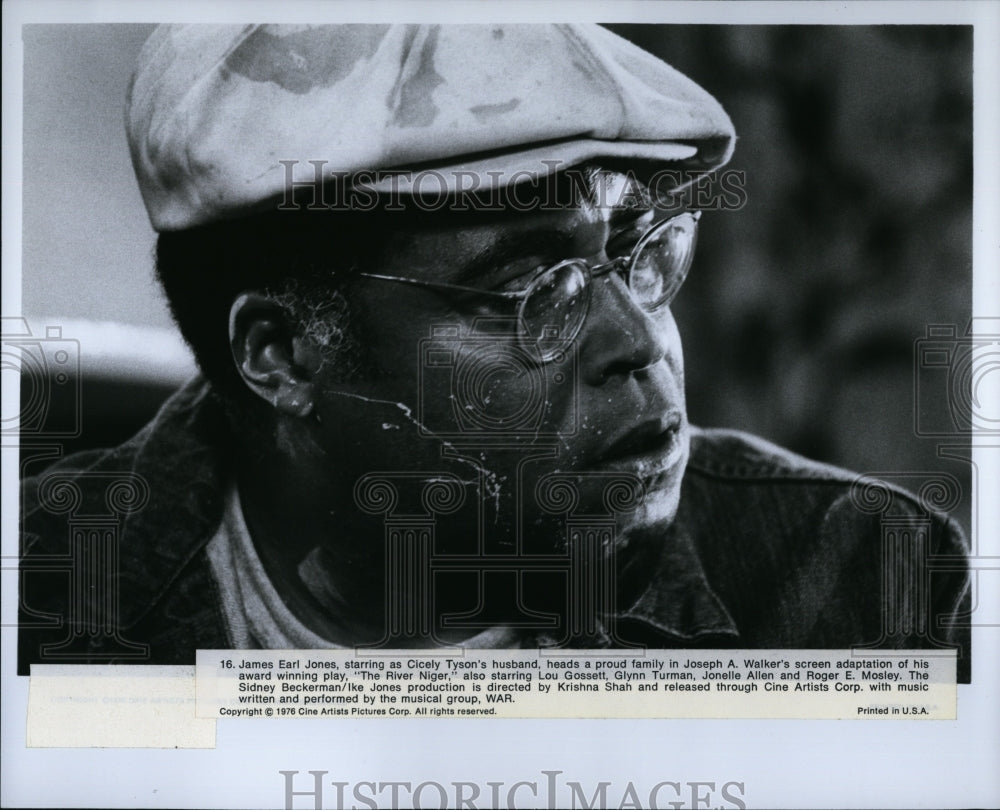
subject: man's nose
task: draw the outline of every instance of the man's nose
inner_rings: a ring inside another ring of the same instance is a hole
[[[591,385],[599,385],[615,375],[628,375],[638,370],[654,365],[664,357],[668,349],[666,335],[659,324],[633,297],[623,279],[616,272],[593,281],[590,308],[578,339],[582,375],[585,382]]]

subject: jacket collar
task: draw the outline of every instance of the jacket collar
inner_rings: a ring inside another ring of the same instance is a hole
[[[666,534],[658,558],[652,567],[652,573],[638,589],[638,595],[627,602],[629,606],[616,614],[616,620],[638,621],[677,644],[700,642],[719,637],[738,638],[739,633],[729,612],[709,583],[690,530],[684,521],[682,512]]]
[[[210,539],[221,521],[224,499],[223,486],[228,474],[223,454],[219,452],[219,438],[228,435],[227,421],[221,405],[203,380],[196,378],[170,397],[153,420],[128,443],[133,461],[132,472],[144,478],[152,496],[145,507],[129,515],[124,521],[120,546],[120,625],[126,629],[142,619],[159,601],[170,586]]]

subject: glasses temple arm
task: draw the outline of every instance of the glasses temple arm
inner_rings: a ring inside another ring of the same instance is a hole
[[[527,296],[527,290],[505,292],[480,289],[466,286],[406,277],[393,276],[381,274],[362,272],[357,272],[355,276],[395,282],[404,283],[429,289],[450,290],[458,291],[482,296],[486,296],[517,301]]]

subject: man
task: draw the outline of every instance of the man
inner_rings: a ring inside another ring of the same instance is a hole
[[[121,447],[68,459],[25,483],[21,661],[134,660],[190,664],[198,648],[653,646],[779,648],[960,647],[960,672],[967,673],[965,543],[956,525],[904,493],[804,459],[743,433],[697,430],[686,421],[681,343],[669,306],[692,263],[700,212],[685,208],[684,185],[726,163],[734,146],[733,125],[712,97],[668,66],[601,28],[569,26],[199,26],[159,29],[146,44],[128,98],[126,118],[134,165],[158,242],[157,274],[204,375],[174,396],[145,430]],[[102,535],[82,529],[66,514],[96,514],[115,486],[128,488],[122,523]],[[945,572],[925,573],[930,555],[951,562]],[[882,500],[892,501],[892,532],[883,525]]]

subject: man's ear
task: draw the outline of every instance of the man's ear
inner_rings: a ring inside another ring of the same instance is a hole
[[[247,386],[256,394],[279,411],[290,416],[307,417],[316,405],[313,377],[320,364],[319,354],[307,341],[294,336],[288,327],[286,311],[269,297],[253,292],[246,292],[239,295],[232,304],[229,319],[229,336],[232,355],[238,372]]]

